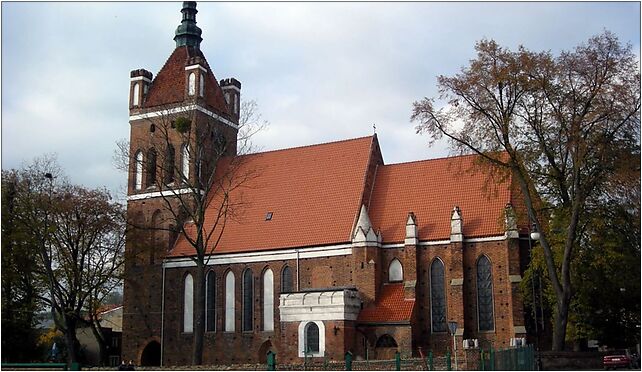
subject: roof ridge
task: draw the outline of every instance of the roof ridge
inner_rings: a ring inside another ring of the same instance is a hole
[[[374,136],[364,136],[360,137],[342,140],[323,142],[315,144],[298,146],[286,148],[270,150],[261,152],[245,154],[239,156],[245,156],[262,155],[264,154],[284,151],[299,149],[314,147],[322,146],[354,141],[363,140],[368,138],[372,138]]]
[[[465,154],[450,156],[446,156],[434,158],[416,160],[404,162],[393,163],[387,164],[383,164],[384,167],[393,166],[397,166],[411,164],[426,162],[433,162],[444,161],[474,157],[482,157],[484,156],[476,153],[474,154]],[[500,151],[501,154],[505,151]]]

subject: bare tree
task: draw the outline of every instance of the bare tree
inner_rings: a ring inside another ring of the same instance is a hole
[[[160,114],[147,121],[153,133],[143,144],[120,141],[115,158],[120,169],[127,169],[135,182],[140,182],[147,189],[157,192],[162,202],[162,217],[145,226],[131,217],[128,223],[140,233],[146,231],[153,233],[146,238],[150,256],[156,254],[161,240],[156,238],[160,232],[165,234],[171,248],[179,237],[183,243],[190,247],[185,255],[194,261],[196,268],[194,280],[194,337],[192,363],[196,365],[202,364],[203,339],[205,328],[205,272],[209,257],[215,250],[225,230],[226,223],[242,215],[244,202],[241,196],[233,199],[229,197],[236,190],[248,186],[249,182],[257,177],[261,170],[246,166],[247,154],[255,152],[251,139],[258,132],[267,126],[267,122],[261,118],[255,101],[246,101],[241,106],[238,128],[231,128],[212,118],[197,111],[176,113],[170,106],[159,109]],[[141,146],[145,146],[143,156],[137,158]],[[143,181],[140,169],[145,176]]]
[[[111,290],[118,280],[124,248],[124,211],[120,204],[112,202],[108,192],[100,189],[92,190],[69,184],[52,157],[43,157],[27,168],[14,172],[15,198],[15,216],[28,233],[39,241],[34,259],[38,262],[34,274],[47,290],[37,296],[50,307],[56,326],[64,333],[68,351],[68,363],[76,362],[78,357],[78,341],[76,337],[76,328],[89,308],[92,294]]]
[[[556,298],[553,350],[562,350],[564,346],[569,307],[573,294],[570,271],[573,253],[578,244],[579,223],[590,209],[591,203],[600,198],[602,188],[613,179],[619,158],[638,151],[640,118],[640,80],[639,67],[630,45],[624,47],[611,32],[604,32],[572,51],[565,51],[555,58],[550,52],[534,53],[522,47],[515,53],[487,40],[476,43],[477,57],[459,73],[452,77],[440,76],[438,80],[441,104],[438,108],[434,99],[427,98],[414,103],[412,120],[418,123],[417,132],[429,134],[432,141],[446,136],[457,151],[476,153],[497,166],[510,170],[524,197],[529,219],[541,233],[539,241],[543,249],[548,276]],[[556,228],[563,229],[563,239],[551,239]]]

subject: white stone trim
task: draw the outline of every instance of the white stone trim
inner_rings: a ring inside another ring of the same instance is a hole
[[[233,90],[239,93],[241,92],[240,88],[239,88],[234,85],[226,85],[228,86],[223,86],[220,88],[224,91],[231,90]]]
[[[185,68],[186,72],[187,70],[196,69],[198,68],[199,69],[206,73],[207,73],[207,69],[206,69],[202,66],[198,64],[193,65],[187,66]]]
[[[522,281],[522,279],[521,275],[509,275],[509,279],[510,283],[518,283]]]
[[[153,82],[150,79],[144,76],[138,76],[136,77],[130,78],[130,81],[139,81],[141,80],[149,83]]]
[[[476,238],[464,239],[463,242],[466,243],[489,242],[490,241],[501,241],[506,240],[506,235],[500,235],[498,236],[484,237],[480,238]],[[422,246],[428,246],[449,244],[452,242],[449,240],[438,240],[434,241],[421,241],[416,244]],[[381,247],[385,249],[392,248],[403,248],[407,245],[404,243],[391,243],[387,244],[382,244]]]
[[[514,324],[514,330],[515,334],[527,334],[525,326],[515,326]]]
[[[167,197],[184,194],[193,192],[191,188],[182,188],[184,189],[166,190],[139,194],[129,195],[127,197],[127,201],[139,200],[152,198],[164,196]],[[201,189],[200,193],[202,194],[203,192]]]
[[[136,120],[153,118],[165,115],[169,115],[184,112],[196,110],[200,111],[205,114],[215,119],[220,121],[229,126],[235,129],[238,129],[238,125],[229,120],[218,115],[206,109],[199,105],[195,104],[180,106],[175,108],[145,113],[133,115],[129,115],[129,121],[134,121]]]
[[[454,278],[456,279],[451,279],[450,285],[453,286],[459,286],[463,285],[464,281],[464,279],[462,278]]]
[[[347,255],[352,255],[352,249],[350,244],[343,244],[341,245],[323,246],[306,248],[294,249],[273,250],[265,252],[250,252],[209,255],[206,259],[207,265],[218,265],[242,263],[275,261],[284,260],[293,260],[297,258],[297,252],[300,259],[307,258],[314,258]],[[168,268],[189,267],[195,267],[194,261],[188,257],[182,257],[180,258],[169,258],[164,261],[164,266]]]
[[[305,357],[304,349],[305,345],[305,328],[310,322],[314,323],[318,326],[319,332],[319,351],[315,353],[308,354],[309,357],[323,357],[325,352],[325,324],[321,321],[304,321],[299,324],[298,331],[298,357]]]

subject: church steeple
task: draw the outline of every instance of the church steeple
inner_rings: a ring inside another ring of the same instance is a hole
[[[198,12],[196,8],[196,2],[192,1],[183,1],[183,7],[181,11],[183,15],[181,23],[176,30],[174,39],[176,43],[176,47],[185,46],[190,46],[200,48],[202,30],[196,25],[196,13]]]

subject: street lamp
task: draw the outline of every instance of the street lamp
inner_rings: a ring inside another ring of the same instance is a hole
[[[458,325],[456,321],[449,321],[448,324],[448,328],[453,337],[453,351],[455,358],[455,370],[458,370],[457,355],[456,349],[457,351],[456,342],[456,336],[455,336],[457,328]]]

